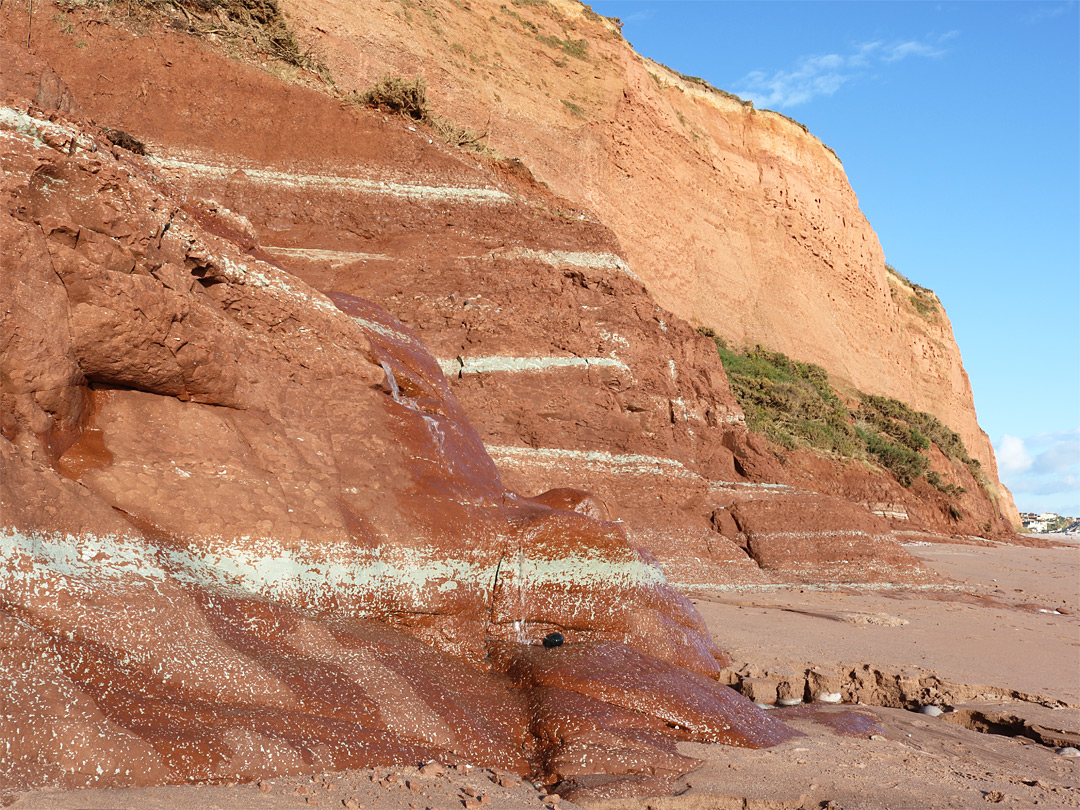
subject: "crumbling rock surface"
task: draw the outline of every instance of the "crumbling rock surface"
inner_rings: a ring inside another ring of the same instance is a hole
[[[437,362],[413,331],[375,305],[347,293],[323,294],[277,266],[238,218],[184,195],[144,159],[114,145],[101,131],[57,110],[49,114],[25,104],[0,109],[4,257],[2,474],[0,478],[0,664],[7,708],[1,717],[0,791],[39,785],[138,785],[194,780],[218,781],[427,760],[469,760],[524,774],[575,776],[633,777],[656,767],[639,749],[642,727],[676,773],[693,765],[661,739],[677,721],[680,736],[770,746],[792,733],[710,678],[725,661],[691,604],[668,585],[658,565],[634,548],[597,498],[563,491],[527,498],[507,490]],[[587,715],[555,740],[539,731],[579,708]],[[622,669],[652,672],[664,688],[621,682]],[[536,643],[556,628],[568,642],[551,652]],[[505,656],[532,663],[533,675],[501,662]]]

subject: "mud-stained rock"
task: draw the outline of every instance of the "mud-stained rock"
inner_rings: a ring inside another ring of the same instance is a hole
[[[541,745],[543,772],[540,778],[546,784],[561,782],[568,778],[588,775],[631,776],[644,773],[674,776],[690,771],[698,764],[696,760],[678,754],[668,723],[662,718],[624,709],[574,690],[560,687],[542,686],[529,690],[530,730]]]
[[[528,687],[559,687],[629,710],[656,717],[698,741],[734,744],[753,748],[768,747],[790,739],[795,733],[735,691],[711,679],[648,656],[617,642],[569,644],[551,650],[533,645],[494,644],[491,651],[494,666],[519,684]]]

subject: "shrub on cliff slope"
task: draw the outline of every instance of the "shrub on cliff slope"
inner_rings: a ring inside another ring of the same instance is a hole
[[[346,97],[346,102],[374,108],[401,115],[429,126],[444,142],[454,146],[470,147],[478,151],[483,151],[481,142],[488,133],[478,134],[432,112],[428,103],[426,82],[421,76],[410,79],[385,75],[363,93],[353,92]]]
[[[263,54],[273,59],[315,74],[328,83],[332,83],[327,68],[315,54],[301,45],[288,25],[276,0],[128,0],[122,3],[111,0],[58,0],[58,7],[66,12],[90,8],[119,9],[136,18],[152,14],[162,14],[174,18],[171,22],[198,36],[214,35],[228,41],[236,50]]]
[[[417,77],[411,80],[392,76],[383,76],[373,85],[365,91],[356,95],[355,101],[360,104],[398,114],[420,121],[426,121],[430,115],[426,94],[426,83],[423,78]]]
[[[924,475],[932,486],[953,498],[965,493],[964,488],[947,482],[937,473],[929,470],[930,461],[926,453],[933,443],[944,455],[967,465],[981,485],[986,485],[977,460],[970,457],[960,436],[931,414],[920,412],[895,399],[859,393],[860,406],[850,410],[837,395],[823,367],[794,360],[758,345],[736,353],[712,329],[703,328],[698,331],[714,340],[728,376],[730,386],[745,414],[748,427],[787,449],[806,447],[845,457],[871,461],[887,469],[905,487]]]
[[[743,409],[750,427],[789,449],[804,445],[849,457],[857,453],[857,438],[846,409],[829,384],[827,372],[820,366],[792,360],[782,353],[770,351],[759,345],[742,353],[733,352],[718,340],[717,345],[732,388]]]
[[[909,301],[912,307],[919,315],[928,320],[933,320],[937,315],[939,302],[935,293],[929,289],[913,282],[891,264],[886,263],[885,268],[888,273],[903,284],[901,285],[910,289]],[[891,293],[896,300],[898,292],[894,287]]]

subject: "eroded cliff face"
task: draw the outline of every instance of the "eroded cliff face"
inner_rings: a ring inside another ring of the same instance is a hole
[[[792,732],[711,679],[725,659],[677,588],[795,582],[929,584],[937,581],[897,543],[905,529],[948,531],[940,494],[904,489],[886,474],[813,456],[785,464],[746,428],[712,343],[655,301],[602,221],[539,184],[520,162],[477,157],[436,143],[424,127],[343,104],[326,92],[282,81],[183,31],[183,19],[98,20],[91,11],[37,30],[33,53],[21,46],[5,7],[0,57],[7,103],[1,110],[3,289],[0,665],[15,712],[6,715],[0,786],[159,783],[193,778],[219,780],[441,758],[485,763],[585,789],[657,792],[696,763],[675,751],[676,738],[769,746]],[[89,119],[134,133],[148,145],[145,158],[116,145]],[[971,518],[997,514],[973,486]],[[537,644],[552,629],[567,636],[555,652]],[[76,25],[85,47],[75,47],[65,25]]]
[[[865,392],[893,397],[934,414],[959,433],[998,491],[1002,510],[1015,523],[1018,519],[1010,494],[998,482],[992,445],[977,423],[970,385],[944,309],[927,319],[893,293],[880,244],[861,211],[837,156],[798,124],[697,84],[637,55],[611,22],[568,0],[507,5],[491,0],[406,4],[385,0],[361,4],[316,0],[284,0],[294,25],[320,51],[342,88],[364,88],[383,74],[426,76],[439,113],[484,133],[495,150],[522,158],[557,193],[595,213],[617,236],[629,263],[661,306],[695,325],[710,326],[737,345],[759,343],[820,366]]]
[[[4,313],[0,509],[0,661],[5,703],[0,793],[41,785],[122,785],[229,779],[396,763],[465,759],[556,782],[611,788],[612,779],[645,780],[653,791],[696,764],[674,752],[675,738],[766,747],[796,733],[711,677],[726,661],[696,612],[590,495],[565,490],[529,498],[507,490],[436,360],[415,334],[380,307],[347,293],[317,290],[275,264],[245,220],[211,202],[189,198],[149,161],[112,145],[101,130],[79,119],[58,76],[30,54],[6,51],[3,77],[17,103],[0,108]],[[491,184],[454,186],[468,200],[502,193]],[[549,653],[538,641],[553,628],[565,633],[566,646]],[[567,712],[584,718],[575,731],[562,728]],[[441,204],[422,194],[415,211]],[[401,189],[384,185],[369,193],[392,196]]]

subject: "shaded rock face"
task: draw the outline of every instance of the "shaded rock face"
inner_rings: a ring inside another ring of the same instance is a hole
[[[726,662],[690,603],[671,588],[651,558],[632,547],[599,498],[563,490],[526,498],[507,490],[436,360],[413,332],[378,306],[345,292],[322,293],[274,263],[247,222],[214,204],[188,198],[149,162],[113,145],[100,131],[64,113],[60,91],[49,114],[27,103],[0,108],[4,312],[0,508],[0,679],[4,684],[2,792],[34,785],[130,785],[462,758],[548,779],[679,775],[695,764],[673,752],[671,721],[683,725],[682,737],[767,747],[795,733],[710,677]],[[27,78],[40,68],[29,55],[5,49],[5,77]],[[567,642],[551,652],[538,643],[555,629]],[[553,733],[572,714],[579,724]]]

